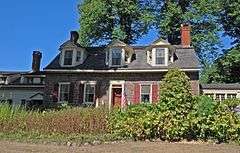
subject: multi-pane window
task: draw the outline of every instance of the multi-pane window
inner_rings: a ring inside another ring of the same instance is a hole
[[[165,65],[165,49],[163,48],[156,48],[156,64],[159,65]]]
[[[81,51],[77,51],[76,58],[76,62],[79,62],[81,59]]]
[[[112,65],[115,66],[113,65],[117,66],[121,65],[122,57],[122,52],[120,48],[116,48],[112,49]]]
[[[141,85],[141,102],[148,103],[150,102],[150,87],[152,86],[148,85]]]
[[[95,99],[94,101],[95,97],[95,85],[93,84],[85,84],[85,93],[84,91],[85,95],[84,102],[87,103],[94,103]]]
[[[214,94],[212,94],[208,93],[210,94],[205,94],[206,96],[212,98],[210,99],[214,99]]]
[[[60,83],[59,86],[59,101],[61,102],[65,101],[69,101],[69,95],[70,87],[70,83]]]
[[[225,94],[216,94],[216,99],[217,101],[221,101],[225,100]]]
[[[227,99],[236,99],[237,94],[227,94]]]
[[[64,59],[64,65],[72,65],[73,51],[69,50],[67,50],[66,52],[65,50]]]

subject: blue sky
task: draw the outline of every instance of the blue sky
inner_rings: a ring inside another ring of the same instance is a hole
[[[79,18],[77,6],[80,0],[43,0],[39,1],[35,0],[14,0],[16,1],[10,0],[6,1],[2,1],[0,7],[0,17],[1,21],[0,28],[0,50],[1,54],[0,59],[0,71],[5,70],[31,70],[32,51],[36,50],[40,50],[43,54],[42,64],[42,68],[46,66],[54,57],[59,51],[58,50],[59,45],[60,45],[69,38],[69,32],[73,30],[78,30],[79,26],[78,22]],[[158,37],[156,31],[152,30],[149,34],[137,42],[139,44],[147,44],[151,42]],[[229,47],[230,40],[224,38],[224,45]]]

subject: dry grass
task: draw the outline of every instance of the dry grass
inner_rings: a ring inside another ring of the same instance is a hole
[[[0,105],[0,132],[7,133],[15,133],[20,131],[23,132],[35,132],[45,134],[101,134],[107,133],[108,129],[107,128],[107,121],[108,111],[103,109],[89,108],[73,108],[65,109],[58,111],[40,112],[26,111],[20,108],[11,108],[7,105]]]

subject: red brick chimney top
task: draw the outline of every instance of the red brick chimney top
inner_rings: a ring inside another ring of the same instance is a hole
[[[191,43],[191,36],[190,31],[191,33],[191,28],[189,24],[182,24],[181,27],[181,45],[184,47],[190,47]]]

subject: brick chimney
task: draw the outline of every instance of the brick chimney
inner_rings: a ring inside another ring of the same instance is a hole
[[[42,53],[39,51],[33,51],[32,57],[33,55],[32,64],[32,72],[39,72],[40,71],[40,67],[41,63]]]
[[[72,42],[75,44],[76,44],[79,38],[79,35],[77,31],[71,31],[70,34],[71,35],[70,40]]]
[[[184,47],[190,47],[191,43],[191,28],[189,24],[182,24],[181,27],[181,45]]]

